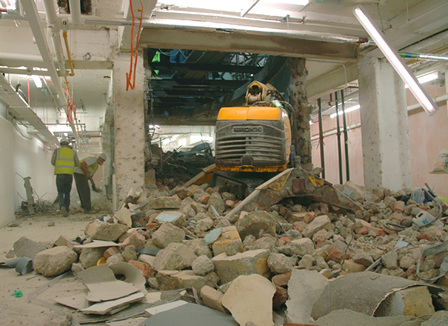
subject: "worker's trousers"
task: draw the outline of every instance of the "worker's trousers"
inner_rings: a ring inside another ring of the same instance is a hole
[[[58,195],[59,206],[60,208],[65,207],[67,211],[68,212],[69,212],[70,200],[70,194],[72,186],[73,178],[74,177],[70,174],[57,174],[56,177],[56,183]]]
[[[91,210],[91,197],[89,185],[87,177],[84,174],[74,173],[74,176],[78,194],[79,198],[81,202],[81,208],[83,208],[85,212],[87,212]]]

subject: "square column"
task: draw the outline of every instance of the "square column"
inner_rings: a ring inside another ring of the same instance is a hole
[[[130,54],[118,54],[114,61],[113,78],[114,117],[114,145],[115,171],[117,202],[120,203],[126,198],[127,194],[132,187],[136,188],[144,186],[144,159],[145,131],[144,124],[145,120],[144,115],[144,92],[145,88],[144,69],[144,57],[139,53],[136,70],[135,88],[126,90],[126,73],[129,73],[130,65]]]
[[[411,162],[407,108],[404,83],[389,63],[384,59],[369,57],[361,57],[358,62],[359,97],[361,108],[362,140],[362,146],[364,158],[365,186],[372,189],[381,185],[395,191],[412,185]]]

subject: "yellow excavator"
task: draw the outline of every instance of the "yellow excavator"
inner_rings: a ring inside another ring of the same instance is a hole
[[[304,170],[300,165],[300,158],[295,156],[294,149],[291,145],[292,137],[290,117],[294,112],[288,103],[284,101],[280,93],[271,85],[254,81],[248,86],[246,94],[246,106],[222,107],[218,114],[216,126],[215,149],[215,163],[208,167],[184,185],[210,183],[213,186],[225,187],[226,191],[233,193],[240,199],[244,199],[236,208],[226,215],[230,215],[240,210],[250,201],[255,201],[263,208],[267,208],[284,198],[295,197],[308,197],[314,200],[356,212],[363,209],[361,205],[333,187],[333,185],[309,171]]]

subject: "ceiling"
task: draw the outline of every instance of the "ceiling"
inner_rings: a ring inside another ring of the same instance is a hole
[[[65,122],[65,110],[67,106],[65,74],[79,119],[87,131],[99,131],[112,98],[110,93],[114,58],[118,52],[130,53],[131,38],[135,47],[140,14],[142,26],[139,42],[146,65],[152,72],[149,87],[148,104],[160,124],[208,124],[214,116],[208,112],[235,102],[252,79],[271,82],[285,66],[286,57],[305,57],[308,72],[307,89],[310,104],[314,105],[317,98],[322,97],[324,103],[329,102],[329,93],[348,85],[356,86],[358,69],[356,58],[360,53],[377,56],[382,55],[371,42],[366,42],[368,35],[352,14],[353,8],[360,3],[384,32],[387,39],[397,50],[420,53],[446,55],[448,51],[448,2],[444,0],[380,0],[376,1],[360,0],[234,0],[220,1],[140,0],[80,0],[81,16],[77,15],[76,2],[59,0],[20,0],[18,8],[13,9],[14,0],[0,0],[1,15],[0,24],[0,71],[12,88],[20,92],[46,126]],[[409,64],[415,72],[426,70],[441,62],[413,59]],[[39,74],[44,84],[42,88],[37,88],[30,76]],[[0,99],[8,105],[6,94],[11,95],[11,91],[0,87]],[[67,56],[63,35],[65,29],[71,56]],[[132,39],[132,10],[136,28]],[[26,125],[25,115],[15,117]],[[73,61],[73,72],[70,67],[69,58]],[[143,12],[138,11],[143,3]]]

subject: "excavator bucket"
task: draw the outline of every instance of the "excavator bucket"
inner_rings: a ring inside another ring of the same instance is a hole
[[[258,187],[257,188],[260,192],[258,196],[255,200],[262,208],[267,208],[284,198],[301,197],[307,197],[315,201],[324,203],[355,212],[363,209],[362,205],[355,201],[353,199],[334,188],[332,184],[325,180],[318,177],[313,174],[306,171],[300,167],[286,170]]]

